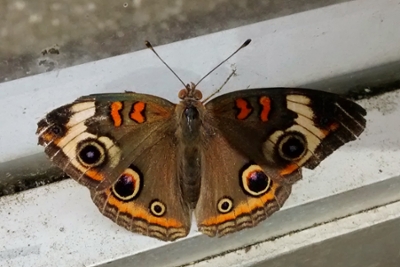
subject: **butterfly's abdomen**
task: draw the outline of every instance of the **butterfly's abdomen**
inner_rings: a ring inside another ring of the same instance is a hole
[[[198,101],[189,99],[183,101],[178,105],[179,123],[177,134],[177,139],[180,140],[180,147],[181,163],[180,161],[181,182],[180,180],[182,194],[184,201],[189,204],[190,208],[194,209],[198,200],[199,196],[201,181],[201,168],[200,151],[199,147],[201,143],[202,119],[202,114],[204,106]]]
[[[181,173],[182,171],[181,178],[182,176],[181,185],[181,189],[183,197],[186,203],[188,203],[190,208],[194,209],[198,200],[199,196],[201,181],[201,164],[199,150],[194,146],[187,146],[183,148],[183,156],[181,164]]]

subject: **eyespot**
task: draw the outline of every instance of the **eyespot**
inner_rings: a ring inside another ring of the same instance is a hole
[[[287,161],[292,161],[300,159],[307,151],[307,143],[306,138],[300,133],[294,132],[290,132],[286,134],[285,134],[279,139],[277,144],[278,150],[279,155],[284,159],[289,160]]]
[[[138,196],[141,188],[142,182],[142,176],[140,172],[131,168],[128,168],[124,170],[124,171],[117,180],[112,187],[112,191],[115,196],[119,199],[123,201],[129,201],[133,199]]]
[[[217,209],[220,213],[224,214],[230,212],[233,208],[233,200],[231,198],[227,197],[224,197],[220,199],[217,204]]]
[[[151,214],[157,217],[160,217],[164,215],[166,211],[166,206],[161,201],[157,200],[153,200],[150,204],[150,207],[149,207]]]
[[[95,167],[100,165],[104,163],[106,158],[105,149],[104,145],[100,142],[94,139],[88,139],[81,141],[77,146],[77,158],[81,164],[85,167],[89,168],[90,167]]]
[[[240,180],[243,190],[248,194],[252,196],[259,196],[267,192],[271,187],[272,180],[265,174],[260,166],[253,164],[246,164],[242,169],[240,173]]]

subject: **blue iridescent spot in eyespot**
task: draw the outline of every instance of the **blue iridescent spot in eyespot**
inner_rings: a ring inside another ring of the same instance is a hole
[[[122,197],[127,197],[133,194],[135,186],[134,178],[131,175],[123,174],[117,181],[114,186],[114,190],[119,193],[117,194]]]
[[[252,171],[247,180],[248,180],[248,186],[251,191],[258,193],[264,190],[269,184],[269,180],[265,173],[261,171],[254,171],[253,173]]]
[[[280,138],[277,143],[278,152],[281,157],[286,160],[291,161],[300,159],[307,151],[307,140],[304,136],[303,134],[296,132],[289,132],[280,137]]]
[[[100,142],[95,139],[88,139],[81,141],[77,146],[77,159],[83,166],[87,168],[90,167],[95,167],[105,163],[106,159],[106,155],[104,145]]]
[[[142,186],[142,175],[138,169],[134,166],[132,164],[129,168],[125,169],[116,182],[112,185],[112,192],[114,196],[118,199],[122,201],[130,201],[137,197],[140,193]]]

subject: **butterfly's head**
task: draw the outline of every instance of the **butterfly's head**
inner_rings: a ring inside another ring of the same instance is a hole
[[[183,100],[188,99],[196,100],[200,100],[202,99],[202,95],[201,91],[196,89],[196,85],[193,83],[189,84],[187,84],[185,88],[179,91],[178,96],[179,98]]]

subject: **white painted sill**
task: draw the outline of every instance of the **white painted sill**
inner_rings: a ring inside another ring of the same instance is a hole
[[[283,209],[258,227],[219,239],[212,239],[200,235],[193,226],[189,238],[173,243],[166,243],[131,233],[119,227],[100,214],[92,203],[87,189],[69,180],[0,198],[0,266],[100,266],[108,262],[108,266],[177,266],[271,239],[320,224],[374,207],[400,201],[399,163],[400,159],[400,93],[396,91],[359,103],[367,109],[367,127],[360,139],[338,150],[313,171],[304,171],[304,178],[294,186],[293,192]],[[224,92],[246,88],[313,85],[316,89],[330,89],[341,93],[336,77],[347,77],[348,83],[355,83],[350,74],[379,68],[400,60],[400,1],[382,0],[358,0],[305,12],[175,43],[155,48],[184,81],[196,81],[224,58],[247,38],[253,38],[252,43],[202,83],[200,87],[206,96],[223,83],[234,65],[238,74],[224,87]],[[37,155],[38,159],[43,157],[42,148],[37,146],[36,123],[47,112],[80,96],[92,93],[134,91],[158,95],[176,102],[178,91],[182,86],[149,50],[133,53],[31,77],[0,84],[0,117],[1,125],[0,150],[0,167],[9,161],[27,156]],[[218,266],[231,266],[228,261],[220,261]],[[298,237],[294,235],[288,239],[295,242]]]

